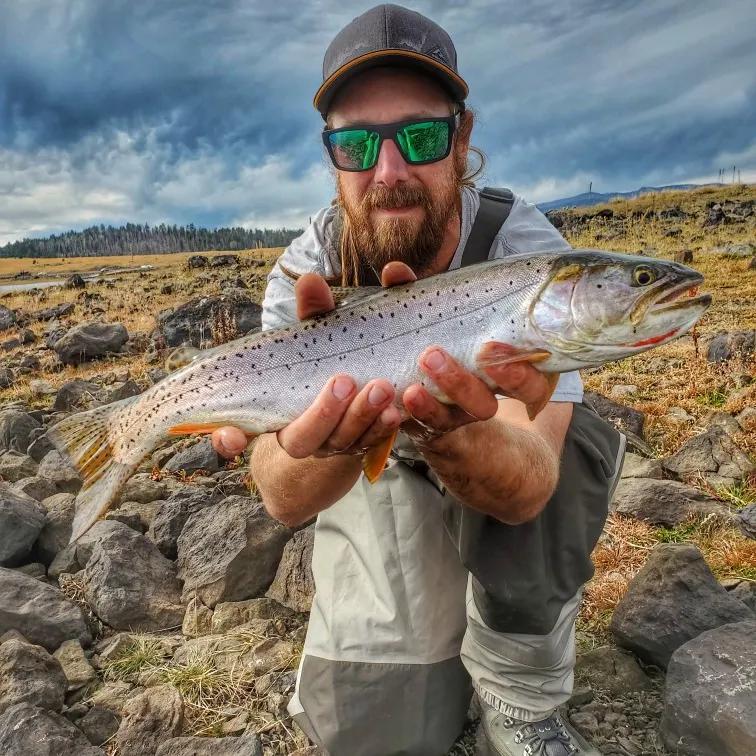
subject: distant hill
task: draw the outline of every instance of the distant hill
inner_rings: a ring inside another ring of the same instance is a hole
[[[631,199],[644,194],[676,190],[688,190],[706,186],[723,186],[723,184],[711,183],[713,184],[682,184],[657,187],[642,187],[637,190],[629,192],[602,193],[594,192],[587,192],[575,196],[537,204],[538,208],[543,212],[569,207],[585,207],[605,203],[615,198]]]

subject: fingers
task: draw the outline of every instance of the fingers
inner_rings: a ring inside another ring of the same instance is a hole
[[[545,375],[538,370],[530,363],[524,361],[487,368],[483,371],[500,387],[502,394],[520,401],[527,405],[543,406],[549,399],[552,392],[552,387]]]
[[[248,443],[247,437],[242,430],[233,426],[228,426],[218,429],[213,432],[211,436],[211,445],[218,455],[227,459],[232,459],[243,454]]]
[[[417,280],[417,277],[409,266],[401,262],[393,261],[386,264],[382,270],[381,275],[381,282],[383,287],[389,287]]]
[[[295,292],[297,308],[297,317],[301,320],[334,309],[335,305],[330,288],[325,280],[319,275],[315,273],[305,273],[296,280],[295,287]]]

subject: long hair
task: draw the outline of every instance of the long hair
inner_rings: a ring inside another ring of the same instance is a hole
[[[362,256],[348,218],[336,197],[332,202],[337,208],[333,224],[332,242],[334,251],[338,250],[341,266],[340,286],[364,286],[373,276],[372,270],[365,262]],[[451,103],[451,113],[460,112],[460,124],[455,133],[452,155],[458,180],[461,186],[475,188],[477,180],[481,177],[485,169],[486,159],[485,154],[478,148],[468,144],[475,119],[475,112],[468,108],[461,110],[456,103]],[[477,156],[478,166],[471,166],[469,159],[471,154]],[[469,145],[464,153],[459,148],[459,142]]]

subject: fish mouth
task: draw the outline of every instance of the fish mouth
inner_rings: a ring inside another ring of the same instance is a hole
[[[684,309],[700,305],[708,307],[712,300],[711,295],[707,294],[698,295],[697,291],[701,281],[695,281],[682,283],[675,287],[668,293],[659,299],[649,308],[648,312],[653,313],[666,312],[679,309]]]

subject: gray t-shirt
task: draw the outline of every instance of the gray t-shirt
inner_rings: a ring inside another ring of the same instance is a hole
[[[492,260],[512,254],[570,249],[569,245],[536,206],[517,196],[509,216],[496,236],[489,255]],[[315,272],[325,277],[337,276],[340,272],[340,261],[331,243],[336,207],[330,206],[320,210],[304,233],[292,241],[280,258],[286,268],[295,273]],[[269,276],[263,303],[262,326],[264,330],[290,324],[297,321],[294,281],[282,272],[277,262]],[[479,195],[472,189],[463,186],[461,229],[459,244],[449,267],[453,269],[460,267],[463,252],[479,207]],[[578,372],[561,374],[551,401],[582,402],[583,384]]]

